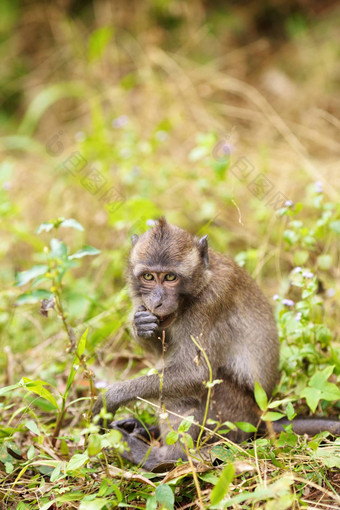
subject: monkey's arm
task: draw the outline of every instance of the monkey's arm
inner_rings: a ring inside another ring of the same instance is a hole
[[[146,399],[156,399],[160,398],[161,390],[161,379],[159,374],[153,374],[148,376],[143,376],[135,379],[113,384],[108,389],[105,394],[106,408],[108,412],[115,413],[118,408],[139,397]],[[197,367],[192,361],[192,371],[186,365],[184,373],[177,365],[171,366],[165,368],[163,377],[162,394],[165,398],[173,398],[178,399],[185,398],[191,395],[196,396],[200,395],[205,389],[203,382],[208,377],[207,370],[203,365]],[[103,404],[103,397],[99,396],[94,406],[93,411],[94,415],[98,414]]]

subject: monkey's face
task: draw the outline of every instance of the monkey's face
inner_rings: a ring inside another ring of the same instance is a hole
[[[158,318],[160,327],[165,328],[170,326],[175,321],[179,305],[180,298],[179,300],[180,277],[176,274],[172,272],[156,272],[151,269],[150,271],[143,271],[138,275],[139,285],[139,293],[146,308]]]
[[[168,224],[162,217],[154,227],[139,237],[135,234],[132,239],[132,247],[129,263],[129,281],[131,289],[134,295],[142,300],[143,305],[158,318],[159,324],[162,328],[169,327],[184,308],[185,301],[191,299],[199,294],[210,278],[207,240],[206,236],[201,239],[196,238],[180,228]]]

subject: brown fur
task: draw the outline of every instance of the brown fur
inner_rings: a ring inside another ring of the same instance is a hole
[[[168,315],[173,322],[165,330],[165,368],[162,395],[166,409],[180,415],[194,415],[196,421],[202,422],[206,403],[207,390],[203,382],[209,380],[208,365],[190,337],[195,337],[206,353],[213,371],[213,379],[221,379],[222,383],[215,385],[209,409],[209,417],[220,422],[229,421],[233,422],[244,421],[254,424],[258,423],[258,414],[253,395],[255,381],[259,382],[270,397],[278,376],[278,356],[279,350],[276,327],[270,306],[253,279],[231,259],[208,249],[205,237],[201,241],[180,228],[170,225],[162,218],[157,225],[135,240],[130,256],[128,277],[134,308],[132,323],[134,336],[148,350],[160,356],[162,349],[160,338],[162,334],[161,320]],[[106,393],[107,409],[113,413],[121,406],[139,397],[160,400],[160,380],[157,374],[114,384]],[[143,465],[148,469],[153,469],[163,462],[185,457],[179,445],[169,446],[165,445],[158,448],[153,448]],[[141,463],[149,448],[134,433],[129,433],[121,426],[121,430],[130,447],[126,457],[136,463]],[[230,439],[238,441],[246,438],[247,434],[237,431],[229,434]],[[160,282],[168,272],[177,275],[176,282]],[[172,427],[178,427],[179,419],[169,413],[169,420]],[[167,422],[160,423],[162,438],[166,435],[169,427]],[[153,282],[145,282],[142,273],[154,274]],[[199,427],[191,427],[192,439],[197,439]],[[99,397],[93,413],[99,413],[102,402]]]

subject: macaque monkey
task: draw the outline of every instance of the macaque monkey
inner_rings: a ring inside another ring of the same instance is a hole
[[[231,259],[208,248],[207,236],[197,238],[176,226],[169,225],[162,217],[150,230],[140,236],[133,235],[128,268],[128,278],[133,304],[132,326],[134,337],[148,352],[152,352],[158,358],[157,373],[114,384],[105,392],[105,404],[108,412],[115,413],[118,408],[127,404],[139,397],[160,402],[168,412],[167,417],[160,419],[161,446],[152,448],[140,437],[145,435],[143,428],[137,420],[131,419],[114,422],[111,426],[121,431],[129,447],[124,457],[148,470],[156,470],[158,466],[187,458],[180,444],[166,445],[165,438],[171,428],[177,429],[182,417],[193,416],[195,421],[201,424],[204,420],[208,392],[209,368],[201,349],[205,352],[212,370],[212,379],[219,382],[214,385],[209,403],[208,418],[220,422],[248,422],[256,426],[259,421],[259,410],[254,399],[254,387],[256,380],[270,397],[278,378],[279,345],[276,327],[271,307],[253,279]],[[231,441],[240,442],[250,435],[237,429],[229,432],[227,436]],[[199,426],[192,425],[189,432],[195,442],[200,432]],[[95,403],[93,414],[98,414],[104,402],[101,395]],[[159,375],[163,373],[162,382]]]

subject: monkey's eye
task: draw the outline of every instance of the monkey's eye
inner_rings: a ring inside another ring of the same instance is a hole
[[[143,276],[144,279],[148,281],[150,281],[154,279],[153,275],[149,273],[144,273]]]
[[[176,280],[176,275],[172,273],[167,273],[169,274],[166,274],[164,279],[167,281],[172,281]]]

